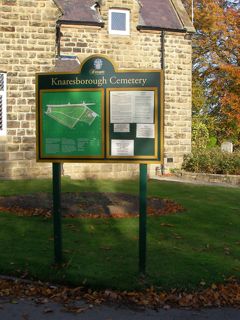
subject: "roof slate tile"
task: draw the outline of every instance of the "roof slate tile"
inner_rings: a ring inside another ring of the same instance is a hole
[[[150,27],[162,28],[171,29],[183,29],[183,27],[171,3],[171,1],[167,0],[141,0],[141,2],[143,6],[140,12],[144,23],[143,26]]]
[[[141,6],[140,13],[139,24],[138,28],[164,29],[168,29],[180,31],[184,31],[186,26],[184,25],[187,20],[187,28],[191,31],[195,31],[180,0],[140,0]],[[102,21],[97,9],[96,11],[91,7],[97,2],[93,0],[55,0],[62,9],[63,11],[63,16],[58,20],[61,22],[71,23],[92,24],[102,24]],[[184,19],[180,19],[183,15]]]

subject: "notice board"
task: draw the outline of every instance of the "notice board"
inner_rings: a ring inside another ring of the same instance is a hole
[[[75,73],[40,73],[36,75],[36,99],[37,161],[60,162],[109,162],[158,163],[162,161],[163,139],[163,81],[161,70],[117,70],[112,62],[105,56],[91,56],[82,63],[79,71]]]

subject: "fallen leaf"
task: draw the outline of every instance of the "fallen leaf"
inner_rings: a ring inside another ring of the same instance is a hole
[[[165,305],[164,304],[163,309],[168,310],[171,308],[169,305]]]
[[[213,290],[216,290],[217,288],[216,284],[213,283],[211,287]]]
[[[46,313],[53,313],[53,310],[49,308],[44,308],[43,312]]]
[[[18,304],[18,301],[14,300],[11,300],[11,304]]]
[[[87,309],[88,311],[88,307],[78,307],[65,305],[64,307],[64,311],[66,312],[75,313],[81,313],[86,311]]]
[[[102,291],[98,291],[81,287],[74,288],[63,286],[54,286],[38,282],[31,282],[18,279],[17,281],[0,279],[0,296],[11,297],[12,303],[16,303],[18,298],[31,297],[37,303],[45,303],[52,301],[63,304],[70,312],[80,313],[90,308],[91,306],[114,301],[114,302],[132,304],[140,308],[150,307],[151,308],[164,308],[166,309],[179,306],[188,308],[217,307],[231,306],[233,307],[240,308],[240,284],[235,278],[231,277],[223,284],[218,284],[214,283],[205,289],[206,284],[203,279],[199,285],[203,288],[195,292],[186,292],[173,289],[168,292],[164,291],[160,292],[153,287],[148,288],[144,291],[118,291],[109,289]],[[75,306],[76,303],[84,300],[87,305]],[[50,313],[54,311],[47,306],[44,313]]]
[[[160,226],[167,227],[175,227],[175,225],[167,223],[161,223]]]
[[[106,251],[113,249],[110,247],[100,247],[100,249],[104,250],[108,250]]]

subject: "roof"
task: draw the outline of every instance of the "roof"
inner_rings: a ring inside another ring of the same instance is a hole
[[[77,57],[75,56],[61,56],[55,61],[55,65],[52,71],[55,72],[59,73],[66,72],[79,72],[80,63]]]
[[[181,1],[182,0],[140,0],[140,16],[138,29],[159,29],[194,32],[195,30]],[[61,9],[63,13],[62,17],[59,20],[60,23],[73,23],[93,25],[103,25],[99,12],[92,7],[98,1],[90,0],[55,0]]]
[[[101,24],[101,18],[98,13],[99,12],[91,8],[96,2],[97,1],[91,0],[55,0],[58,5],[59,5],[63,12],[63,16],[58,21],[68,23],[73,22],[78,22],[84,24],[84,23],[91,24]]]
[[[183,27],[178,17],[173,9],[173,7],[169,0],[141,0],[142,6],[140,13],[142,18],[142,22],[141,25],[145,27],[157,28],[162,27],[166,28],[167,29],[183,29]]]

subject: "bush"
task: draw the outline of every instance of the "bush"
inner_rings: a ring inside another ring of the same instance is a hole
[[[209,140],[209,133],[206,125],[199,120],[198,118],[194,118],[192,124],[192,144],[193,148],[204,149],[207,147]]]
[[[220,148],[212,148],[210,149],[193,149],[192,154],[184,155],[184,160],[182,165],[182,169],[191,172],[201,173],[224,174],[240,175],[240,152],[229,153],[220,151]]]

